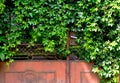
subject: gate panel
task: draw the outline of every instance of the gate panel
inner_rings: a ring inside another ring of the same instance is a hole
[[[16,61],[9,66],[6,66],[5,63],[1,62],[0,63],[0,83],[99,83],[99,79],[96,74],[95,74],[91,72],[92,68],[92,64],[89,64],[82,61],[66,61],[52,60],[46,61],[48,60],[42,61],[34,61],[30,60],[32,61]]]
[[[0,83],[66,83],[66,62],[64,61],[16,61],[10,65],[9,68],[7,67],[4,67],[4,70],[1,70],[0,73],[4,72],[4,76],[3,74],[0,79]],[[5,64],[3,65],[5,66]]]
[[[71,64],[70,67],[70,73],[71,71],[70,79],[70,83],[99,83],[99,80],[96,74],[92,73],[91,69],[92,71],[92,64],[88,64],[82,61],[71,61],[70,64]]]

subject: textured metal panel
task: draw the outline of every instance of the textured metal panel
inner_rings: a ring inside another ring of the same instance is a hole
[[[22,61],[16,61],[9,66],[6,66],[5,63],[1,62],[0,63],[0,83],[99,83],[99,79],[96,74],[95,74],[91,72],[92,68],[92,64],[89,64],[82,61],[66,61],[60,60],[62,61],[56,60],[46,60],[42,61],[36,60],[38,61],[33,60],[29,61],[24,60]]]
[[[29,71],[29,70],[25,72],[11,72],[5,73],[5,83],[56,83],[56,78],[55,80],[56,76],[55,78],[55,72],[39,72]]]
[[[34,46],[30,46],[30,44],[27,43],[23,43],[23,44],[17,46],[18,51],[16,51],[16,54],[17,56],[14,56],[13,58],[16,57],[17,58],[19,56],[20,57],[22,55],[23,57],[26,57],[26,54],[27,56],[33,56],[33,55],[46,55],[47,57],[48,55],[56,55],[56,53],[55,52],[50,53],[50,52],[45,52],[44,47],[42,46],[42,44],[35,44]],[[15,48],[11,48],[11,51],[15,51]],[[20,56],[19,55],[20,55]]]
[[[4,65],[2,68],[4,67],[4,69],[0,71],[0,77],[1,77],[0,79],[0,83],[66,83],[66,62],[64,61],[16,61],[13,63],[8,67],[6,66],[5,68],[5,62]],[[4,73],[5,74],[1,74],[3,71]]]

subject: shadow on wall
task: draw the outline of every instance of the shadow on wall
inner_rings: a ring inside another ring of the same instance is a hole
[[[96,74],[92,72],[92,68],[93,64],[91,63],[84,63],[83,67],[82,67],[84,71],[83,71],[80,73],[81,77],[81,83],[99,83],[100,82],[98,77],[97,74]]]
[[[73,78],[69,80],[71,80],[71,83],[99,83],[99,79],[97,75],[98,74],[93,73],[92,70],[92,65],[94,65],[90,63],[86,63],[83,61],[71,61],[71,69],[70,67],[71,71],[71,78]]]
[[[98,79],[97,75],[91,72],[82,72],[81,75],[81,83],[99,83],[99,79]]]

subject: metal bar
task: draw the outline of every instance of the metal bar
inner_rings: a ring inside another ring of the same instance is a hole
[[[67,67],[66,72],[67,74],[66,77],[67,75],[66,79],[67,83],[71,83],[70,80],[70,63],[69,56],[67,56],[66,69]]]
[[[70,59],[68,54],[67,58],[66,65],[67,70],[66,68],[66,82],[69,83],[70,83]],[[67,51],[69,49],[70,43],[70,32],[68,30],[67,35],[68,36],[67,43]]]

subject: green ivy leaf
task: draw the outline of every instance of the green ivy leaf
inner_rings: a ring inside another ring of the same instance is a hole
[[[5,55],[2,53],[0,53],[0,58],[3,62],[5,59]]]

